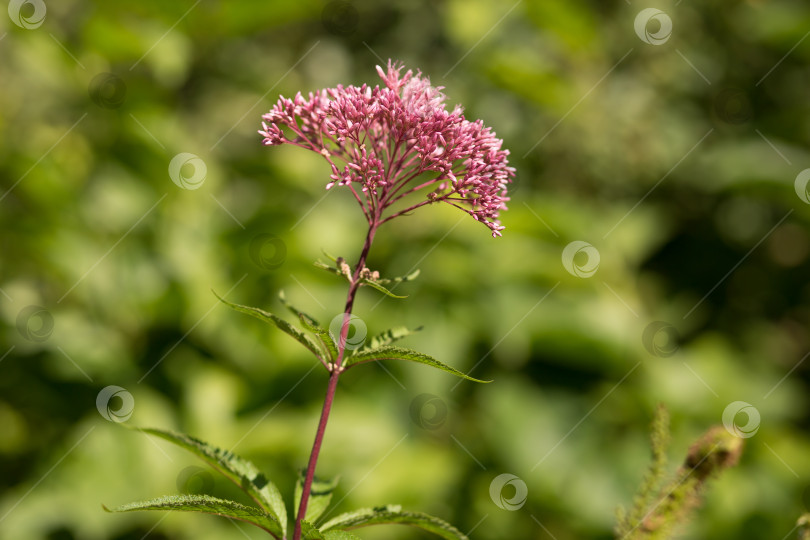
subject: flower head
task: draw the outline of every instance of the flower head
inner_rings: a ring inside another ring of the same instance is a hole
[[[402,75],[402,65],[389,61],[387,69],[376,66],[384,86],[339,86],[311,93],[305,98],[300,92],[292,99],[282,97],[263,118],[261,134],[265,145],[293,144],[321,154],[332,166],[328,189],[336,185],[349,187],[370,223],[380,224],[426,204],[445,202],[458,207],[489,227],[494,236],[500,236],[503,228],[499,221],[499,211],[506,209],[507,185],[515,175],[515,169],[508,166],[508,150],[501,149],[502,141],[479,120],[472,122],[466,119],[458,105],[451,112],[446,109],[441,87],[432,87],[429,79],[409,70]]]

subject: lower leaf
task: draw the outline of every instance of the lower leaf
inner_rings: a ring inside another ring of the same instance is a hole
[[[321,531],[309,522],[303,520],[301,529],[302,535],[302,540],[362,540],[358,536],[348,531],[340,530]]]
[[[361,540],[360,537],[348,531],[342,530],[332,530],[323,532],[323,538],[326,540]]]
[[[254,500],[265,511],[273,516],[281,525],[286,526],[287,518],[286,509],[280,492],[276,485],[265,477],[263,473],[251,462],[229,451],[223,450],[186,434],[163,430],[147,428],[133,428],[148,434],[160,437],[190,452],[200,458],[235,484]]]
[[[322,532],[312,524],[302,519],[301,526],[302,540],[326,540]]]
[[[467,536],[445,521],[421,512],[411,512],[403,511],[399,505],[386,505],[386,506],[363,509],[339,515],[326,523],[321,528],[325,533],[331,530],[344,530],[379,524],[397,524],[413,526],[435,534],[447,540],[468,540]]]
[[[110,509],[105,506],[104,509],[109,512],[126,512],[142,510],[175,510],[205,513],[239,520],[256,526],[269,533],[279,540],[284,537],[281,525],[275,517],[255,507],[248,506],[232,501],[213,497],[206,495],[174,495],[126,504]]]

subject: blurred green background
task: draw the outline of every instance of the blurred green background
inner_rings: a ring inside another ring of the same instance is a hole
[[[410,296],[400,302],[363,290],[355,311],[374,333],[395,325],[426,326],[405,344],[495,383],[476,385],[427,368],[393,363],[354,370],[342,378],[318,473],[341,476],[334,512],[391,502],[444,517],[475,539],[610,539],[615,507],[629,503],[649,460],[648,426],[658,401],[672,411],[672,470],[692,442],[738,400],[760,413],[758,430],[747,442],[740,465],[716,481],[683,538],[790,539],[796,518],[810,503],[808,412],[810,295],[810,206],[801,171],[810,165],[810,39],[810,5],[797,1],[698,2],[450,0],[445,2],[199,1],[133,3],[13,0],[0,24],[0,539],[262,539],[260,531],[218,518],[175,513],[105,514],[101,507],[202,486],[216,495],[232,495],[233,488],[199,468],[193,456],[104,419],[95,401],[103,387],[118,385],[135,400],[129,425],[177,428],[252,458],[290,495],[297,469],[306,463],[326,383],[325,373],[289,337],[216,303],[211,288],[233,300],[281,312],[277,291],[324,322],[342,309],[346,284],[311,266],[323,250],[355,260],[362,242],[363,218],[347,190],[323,191],[330,170],[320,157],[296,148],[263,148],[255,130],[277,97],[339,84],[378,84],[374,66],[391,57],[421,70],[472,118],[481,118],[503,138],[518,172],[502,240],[450,206],[433,207],[385,226],[378,235],[369,264],[390,277],[420,267],[421,279],[398,289]],[[519,479],[499,493],[507,503],[523,481],[529,495],[512,510],[489,494],[493,479],[508,472]],[[183,190],[170,179],[168,164],[180,152],[199,156],[181,170],[197,182]],[[360,533],[366,538],[427,538],[410,529],[387,527]],[[592,245],[563,261],[563,248],[576,240]],[[120,393],[108,410],[126,408]],[[741,427],[756,414],[734,418]]]

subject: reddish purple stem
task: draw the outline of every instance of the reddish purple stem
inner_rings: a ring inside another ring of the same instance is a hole
[[[321,414],[315,438],[309,460],[294,529],[293,540],[301,540],[301,522],[305,517],[316,467],[325,432],[335,395],[340,374],[350,322],[350,318],[354,303],[357,290],[360,284],[359,276],[365,264],[376,230],[379,225],[379,216],[375,216],[370,225],[359,260],[354,269],[352,280],[347,296],[344,312],[344,317],[338,342],[338,357],[331,371]]]

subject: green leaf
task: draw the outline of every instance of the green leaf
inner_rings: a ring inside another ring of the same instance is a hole
[[[316,267],[330,272],[336,275],[345,276],[338,269],[333,266],[328,265],[324,263],[317,259],[314,263]]]
[[[343,365],[347,368],[358,364],[367,362],[391,359],[398,360],[406,360],[423,364],[442,370],[446,372],[475,382],[484,383],[493,382],[473,378],[439,361],[428,355],[404,348],[391,346],[384,346],[378,348],[358,353],[346,359]]]
[[[298,329],[292,326],[291,324],[275,315],[258,308],[232,303],[219,296],[216,292],[212,291],[219,300],[233,309],[240,312],[245,313],[265,322],[272,324],[298,341],[314,354],[319,360],[323,360],[318,345],[308,336]]]
[[[287,301],[286,296],[282,289],[278,295],[281,302],[286,308],[298,318],[303,318],[307,320],[311,326],[318,326],[319,324],[315,318],[298,309],[293,306]]]
[[[367,285],[385,294],[390,297],[400,299],[406,298],[408,296],[401,296],[395,294],[385,287],[381,285],[379,281],[374,281],[367,279],[363,278],[359,280],[362,285]]]
[[[412,330],[405,327],[396,327],[388,330],[370,339],[361,347],[355,351],[355,354],[368,351],[389,345],[403,338],[413,334],[421,330],[421,326]]]
[[[328,358],[333,362],[338,358],[338,350],[328,331],[320,326],[316,320],[307,314],[299,310],[288,303],[282,291],[279,294],[280,301],[293,313],[298,317],[305,329],[315,334],[322,346]]]
[[[402,299],[408,296],[400,296],[395,294],[388,288],[384,286],[390,283],[397,284],[413,280],[421,273],[418,269],[413,272],[405,276],[398,277],[391,279],[382,279],[370,280],[364,278],[360,280],[361,284],[367,285],[393,298]]]
[[[333,493],[338,483],[338,479],[322,480],[315,477],[310,489],[310,497],[307,506],[305,520],[315,522],[323,513],[327,509],[332,498]],[[299,474],[294,493],[294,504],[296,518],[300,504],[305,478],[303,474]]]
[[[262,529],[279,539],[284,537],[283,528],[275,517],[264,512],[258,508],[243,505],[233,501],[217,498],[206,495],[174,495],[126,504],[112,509],[104,508],[107,512],[126,512],[144,510],[174,510],[196,512],[211,514],[235,519],[249,523]]]
[[[337,263],[337,257],[334,256],[322,249],[322,253],[329,259],[334,263]]]
[[[351,276],[346,274],[336,267],[328,265],[324,263],[319,260],[314,262],[314,266],[321,269],[325,270],[340,277],[344,278],[347,282],[351,283],[352,279]]]
[[[386,505],[386,506],[364,509],[342,514],[324,524],[321,528],[324,532],[335,529],[350,529],[379,524],[398,524],[414,526],[435,534],[448,540],[468,540],[467,536],[451,525],[440,519],[423,513],[402,511],[401,506],[397,505]]]
[[[360,540],[360,538],[356,535],[347,531],[338,530],[324,531],[320,531],[307,521],[302,521],[302,540]]]
[[[192,453],[233,482],[254,500],[265,511],[280,523],[283,531],[287,524],[287,512],[280,491],[253,463],[230,452],[210,445],[193,437],[181,433],[149,428],[132,428],[164,439]]]
[[[330,530],[322,533],[325,540],[361,540],[360,537],[348,531],[340,530]]]
[[[312,524],[305,520],[302,520],[301,524],[302,540],[325,540],[323,533]]]
[[[341,264],[346,262],[341,258],[335,257],[323,250],[322,250],[325,256],[334,263],[334,266],[329,265],[317,260],[314,264],[316,267],[327,271],[341,277],[345,278],[350,284],[352,280],[352,277],[340,269]]]
[[[384,284],[391,283],[399,283],[411,281],[415,280],[420,274],[420,270],[416,268],[416,270],[405,276],[398,277],[390,279],[382,279],[376,280],[379,282]]]

